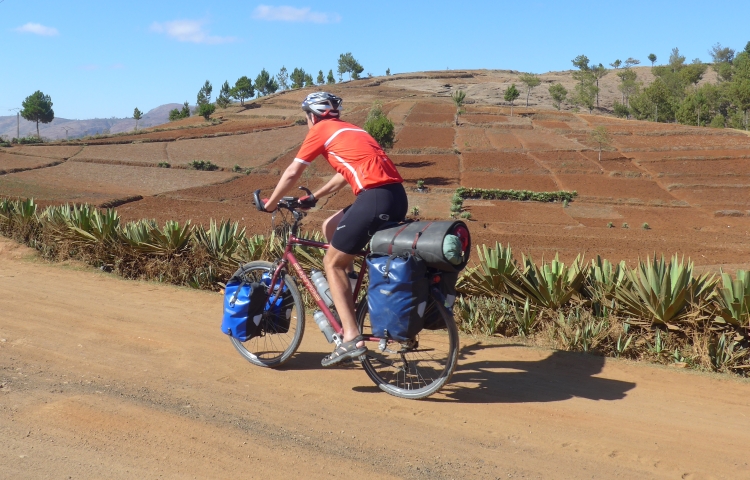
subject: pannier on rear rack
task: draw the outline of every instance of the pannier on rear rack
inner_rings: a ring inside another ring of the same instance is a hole
[[[368,288],[368,304],[374,336],[403,340],[416,336],[423,328],[433,330],[445,328],[445,324],[429,292],[430,284],[434,284],[442,297],[441,304],[451,312],[456,296],[455,285],[460,271],[465,267],[469,259],[471,244],[469,230],[463,221],[425,221],[405,224],[377,232],[371,240],[371,253],[367,260],[370,271],[370,284]],[[410,275],[383,276],[384,267],[398,259],[399,265],[409,263]],[[397,300],[391,299],[391,290],[401,292]]]

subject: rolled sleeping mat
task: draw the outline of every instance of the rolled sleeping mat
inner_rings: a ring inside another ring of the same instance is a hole
[[[399,255],[407,252],[418,256],[424,260],[429,267],[448,272],[458,272],[464,269],[468,261],[471,250],[471,242],[469,230],[464,221],[421,221],[404,224],[376,232],[371,241],[370,248],[372,253],[392,255]]]

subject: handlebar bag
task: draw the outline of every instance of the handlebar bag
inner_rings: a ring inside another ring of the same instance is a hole
[[[415,337],[423,327],[424,316],[429,294],[429,282],[426,264],[422,259],[407,252],[400,255],[386,255],[372,254],[367,257],[369,276],[368,294],[367,299],[373,336],[403,341]]]
[[[407,252],[420,257],[425,260],[428,267],[448,272],[459,272],[464,269],[469,260],[471,249],[471,242],[469,230],[465,223],[461,221],[420,221],[400,225],[376,232],[371,241],[370,246],[371,252],[386,255],[399,255]]]
[[[440,294],[441,301],[448,312],[452,313],[456,298],[456,285],[459,274],[450,272],[440,272],[438,282],[432,284],[432,288],[437,288]],[[435,304],[437,300],[431,296],[426,309],[424,319],[424,329],[429,330],[438,330],[446,328],[443,318]]]
[[[257,282],[246,282],[242,276],[235,274],[227,283],[224,298],[224,313],[221,328],[222,332],[243,342],[262,334],[261,322],[263,317],[263,313],[267,300],[267,296],[265,286]]]

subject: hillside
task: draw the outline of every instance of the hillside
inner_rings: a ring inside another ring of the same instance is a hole
[[[56,140],[68,138],[76,138],[104,133],[109,133],[113,134],[130,131],[135,128],[135,120],[131,118],[118,118],[76,120],[61,118],[55,118],[50,124],[39,124],[40,135],[45,139]],[[169,111],[175,108],[181,108],[182,104],[174,104],[170,103],[155,108],[144,114],[142,119],[138,123],[138,129],[156,126],[168,122],[169,116]],[[17,116],[0,116],[0,137],[9,139],[17,136]],[[22,137],[36,135],[36,124],[20,118],[20,133]]]
[[[463,210],[468,214],[475,243],[509,243],[515,251],[549,258],[559,251],[563,259],[600,254],[612,260],[634,260],[647,255],[679,253],[693,258],[697,264],[711,269],[743,267],[750,252],[750,137],[741,131],[616,119],[596,111],[592,114],[553,110],[546,85],[558,81],[572,88],[570,72],[543,74],[543,84],[532,92],[528,110],[520,98],[512,114],[501,94],[511,82],[517,82],[518,72],[481,70],[424,72],[366,79],[326,87],[345,99],[344,119],[361,126],[372,103],[378,100],[396,125],[396,143],[389,153],[406,180],[411,207],[418,207],[419,218],[448,218],[452,195],[459,186],[481,188],[577,191],[578,197],[566,207],[558,203],[465,200]],[[271,218],[254,210],[251,199],[253,189],[270,190],[292,159],[307,130],[294,122],[303,118],[299,103],[313,88],[280,93],[252,101],[244,108],[237,105],[216,112],[217,125],[194,117],[136,134],[54,145],[15,147],[0,154],[0,196],[33,196],[43,204],[87,201],[106,206],[116,205],[124,219],[151,218],[209,223],[210,219],[239,221],[251,233],[268,233]],[[309,228],[318,228],[322,219],[354,199],[347,189],[326,200],[306,219]],[[316,188],[333,173],[321,159],[309,167],[300,183]],[[610,74],[602,80],[601,106],[608,109],[619,96],[616,77]],[[613,139],[600,158],[589,135],[596,126],[604,126]],[[468,92],[466,111],[456,126],[450,92],[460,88]],[[221,171],[197,172],[185,169],[192,160],[208,160],[221,167]],[[419,179],[426,181],[427,194],[413,190]],[[639,78],[648,81],[648,67],[638,69]],[[169,162],[171,169],[155,168]]]

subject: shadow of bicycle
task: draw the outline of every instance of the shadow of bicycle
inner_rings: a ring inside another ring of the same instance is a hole
[[[427,401],[474,403],[513,403],[562,401],[577,397],[595,400],[619,400],[625,398],[627,392],[635,387],[635,383],[596,377],[603,369],[605,358],[588,354],[555,351],[545,358],[533,361],[507,360],[483,360],[469,361],[480,350],[509,348],[516,345],[490,346],[475,344],[461,348],[459,364],[449,384],[441,390],[440,395]]]

